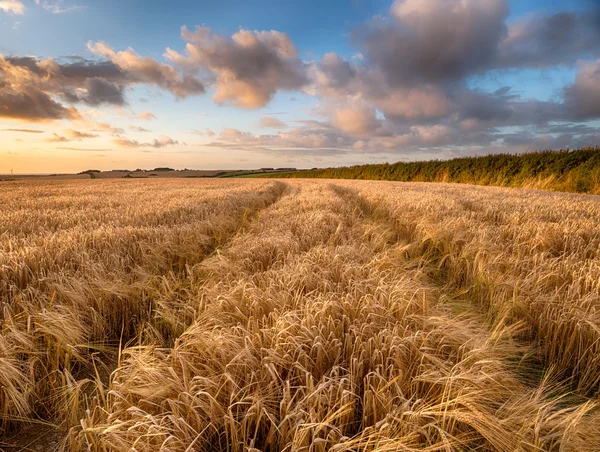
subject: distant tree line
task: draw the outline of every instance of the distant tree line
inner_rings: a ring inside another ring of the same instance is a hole
[[[469,184],[536,188],[572,192],[595,193],[600,194],[600,145],[575,150],[541,151],[517,155],[511,154],[497,154],[478,157],[466,157],[443,161],[439,160],[388,164],[371,164],[348,167],[316,169],[277,174],[277,177],[323,178],[383,180],[396,181],[465,183]]]

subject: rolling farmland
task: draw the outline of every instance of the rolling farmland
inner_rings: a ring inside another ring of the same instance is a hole
[[[113,180],[3,181],[0,193],[0,427],[0,448],[9,451],[23,450],[120,451],[306,451],[591,451],[600,449],[600,196],[481,186],[351,180],[187,179]]]

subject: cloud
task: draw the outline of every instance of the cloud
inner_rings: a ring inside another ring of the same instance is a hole
[[[99,136],[99,135],[86,132],[83,132],[72,129],[64,129],[64,131],[63,131],[67,137],[73,140],[79,140],[87,138],[95,138]]]
[[[328,124],[315,121],[306,121],[299,127],[274,134],[254,134],[231,128],[225,128],[216,140],[206,145],[207,146],[235,150],[276,154],[329,155],[343,154],[351,147],[355,140],[340,132]]]
[[[508,0],[395,0],[386,15],[374,17],[351,34],[352,51],[347,60],[334,53],[326,53],[320,61],[303,62],[289,36],[279,31],[240,30],[231,36],[217,35],[208,28],[180,29],[186,47],[180,51],[166,48],[163,61],[139,55],[131,48],[119,51],[102,42],[88,42],[88,49],[103,60],[99,61],[73,56],[55,60],[30,57],[0,57],[0,117],[37,121],[76,119],[90,132],[112,133],[118,146],[157,148],[179,144],[166,136],[144,143],[122,137],[125,130],[84,118],[73,105],[113,106],[135,118],[126,98],[134,85],[147,84],[170,92],[179,99],[211,91],[215,103],[250,109],[262,108],[280,91],[303,92],[316,97],[319,105],[309,112],[320,121],[291,122],[287,124],[268,115],[261,115],[258,126],[270,131],[257,134],[227,127],[217,135],[210,129],[196,133],[210,138],[214,147],[273,153],[342,154],[347,152],[379,154],[430,152],[458,155],[489,150],[525,149],[527,139],[532,146],[592,143],[600,134],[596,126],[576,124],[600,117],[600,7],[592,7],[585,11],[529,15],[521,20],[508,19]],[[552,68],[559,66],[579,68],[574,82],[555,93],[549,101],[526,97],[517,87],[496,85],[493,89],[474,88],[473,80],[486,79],[480,86],[491,86],[510,70]],[[139,114],[138,119],[157,119],[150,111]],[[52,138],[76,139],[65,133]],[[129,130],[141,132],[146,129],[129,125]]]
[[[130,131],[139,132],[149,132],[151,131],[142,127],[130,125],[129,124],[128,128]]]
[[[499,43],[506,33],[505,19],[508,15],[508,7],[505,0],[398,0],[393,3],[388,20],[373,20],[354,36],[367,63],[381,71],[390,86],[406,85],[410,83],[436,82],[459,79],[488,67],[497,55]]]
[[[44,131],[35,129],[3,129],[1,130],[11,132],[28,133],[37,134],[44,133]]]
[[[23,2],[19,0],[0,0],[0,10],[3,10],[4,12],[19,15],[23,15],[25,12],[25,6]]]
[[[62,142],[79,141],[83,139],[91,138],[95,138],[100,135],[84,132],[79,131],[72,129],[63,129],[63,136],[53,133],[51,137],[45,139],[44,141],[52,143]]]
[[[89,126],[92,131],[110,133],[116,135],[125,133],[124,128],[114,127],[109,123],[104,123],[96,121],[87,121]]]
[[[103,78],[99,77],[95,77],[93,78],[87,78],[85,82],[85,87],[88,93],[81,99],[87,104],[93,106],[97,106],[105,103],[118,106],[127,104],[124,97],[124,87],[110,82]]]
[[[313,69],[313,76],[316,82],[317,94],[322,97],[328,102],[347,102],[348,98],[355,99],[360,99],[381,111],[386,117],[404,120],[428,120],[448,116],[452,110],[452,102],[445,90],[443,85],[423,82],[416,84],[409,80],[405,86],[399,85],[393,86],[388,83],[387,78],[380,68],[372,67],[367,63],[359,65],[344,60],[336,54],[326,54],[321,62],[315,65]]]
[[[61,0],[52,1],[44,0],[35,0],[36,4],[42,6],[45,10],[49,11],[54,14],[62,14],[75,12],[84,10],[88,7],[80,5],[63,6],[64,2]]]
[[[172,92],[178,97],[194,94],[201,94],[204,89],[199,79],[188,75],[181,75],[177,69],[148,58],[139,57],[131,50],[115,53],[103,43],[88,46],[97,54],[112,58],[114,61],[92,61],[77,56],[65,57],[58,61],[53,59],[40,59],[33,57],[5,57],[0,54],[0,116],[26,120],[43,121],[62,119],[76,119],[79,114],[75,108],[63,105],[81,103],[92,106],[111,105],[119,107],[126,105],[125,92],[128,87],[138,84],[148,84],[158,86]]]
[[[107,149],[101,148],[100,149],[96,148],[92,149],[86,148],[78,148],[72,147],[58,146],[57,149],[87,152],[102,152],[111,151],[111,149]]]
[[[252,31],[242,29],[229,38],[213,34],[209,27],[197,27],[193,33],[184,26],[180,35],[187,43],[184,55],[167,47],[165,55],[172,63],[190,70],[197,70],[207,72],[215,78],[215,92],[213,99],[220,104],[229,104],[248,109],[255,109],[265,106],[279,89],[292,91],[300,89],[309,83],[304,63],[298,58],[296,48],[286,34],[276,31]]]
[[[172,138],[163,135],[157,139],[154,139],[153,141],[150,145],[155,148],[160,148],[168,146],[176,145],[180,144],[177,140],[173,140]]]
[[[52,98],[55,88],[47,78],[43,77],[43,73],[50,75],[51,68],[41,62],[36,66],[40,73],[31,70],[26,67],[13,64],[0,54],[0,117],[5,118],[38,122],[48,121],[60,119],[76,119],[81,117],[75,108],[68,108],[59,103]]]
[[[190,132],[196,135],[203,136],[212,137],[216,136],[215,132],[208,128],[206,128],[204,133],[200,131],[195,129]]]
[[[152,113],[148,111],[144,111],[138,115],[137,114],[137,118],[145,120],[153,120],[158,118]]]
[[[259,127],[266,128],[268,128],[283,129],[288,127],[287,124],[276,118],[265,116],[266,117],[262,117],[259,123]]]
[[[560,128],[571,122],[599,117],[598,87],[600,83],[597,63],[581,63],[575,84],[564,89],[564,103],[557,99],[543,101],[522,97],[508,85],[491,92],[470,87],[469,79],[503,69],[529,67],[550,67],[574,62],[575,58],[600,52],[598,8],[582,13],[568,13],[551,16],[533,16],[522,22],[507,24],[508,7],[506,0],[397,0],[392,6],[387,17],[375,17],[351,36],[362,57],[346,60],[334,53],[325,54],[321,61],[312,64],[309,73],[313,82],[311,92],[319,98],[319,106],[313,111],[330,127],[329,136],[337,134],[336,143],[351,143],[346,149],[358,152],[416,152],[424,149],[458,152],[462,149],[501,149],[507,146],[525,146],[510,136],[515,130],[543,134],[546,138],[537,144],[592,143],[599,130],[594,128],[562,133],[548,131],[550,127]],[[553,41],[562,41],[557,45],[557,55],[552,55]],[[304,127],[294,134],[310,133]],[[552,31],[561,25],[564,29]]]
[[[171,92],[178,98],[183,98],[192,95],[202,94],[205,90],[203,83],[196,77],[189,75],[181,74],[178,70],[171,66],[158,62],[150,57],[143,57],[134,52],[131,48],[125,51],[115,51],[103,42],[92,43],[91,40],[88,44],[88,49],[96,55],[104,57],[108,59],[123,71],[139,82],[160,87]]]
[[[115,144],[120,147],[124,147],[137,148],[145,145],[143,144],[136,140],[131,140],[123,138],[117,138],[111,141]]]
[[[125,86],[136,82],[110,62],[93,62],[79,58],[70,58],[68,63],[58,62],[52,59],[38,59],[34,57],[5,57],[0,54],[0,117],[36,121],[46,121],[62,119],[80,119],[80,113],[73,107],[65,106],[64,103],[83,103],[94,106],[105,104],[123,105],[125,101],[123,94]]]
[[[131,148],[151,147],[156,148],[161,148],[169,146],[177,145],[180,143],[165,135],[164,135],[148,143],[143,143],[136,140],[131,140],[120,137],[113,140],[113,143],[120,147]]]
[[[70,141],[67,137],[58,135],[59,134],[53,133],[51,137],[45,139],[44,141],[49,143],[68,142]]]
[[[542,149],[583,147],[597,142],[600,136],[600,128],[570,129],[563,124],[534,128],[530,127],[513,132],[514,128],[498,130],[494,132],[477,130],[465,131],[451,125],[437,124],[411,126],[405,130],[393,133],[360,137],[345,133],[326,123],[307,124],[299,128],[273,135],[256,135],[241,131],[231,132],[222,135],[208,146],[240,151],[292,155],[338,155],[350,153],[397,155],[417,155],[426,152],[432,155],[438,154],[447,157],[481,154],[492,152],[522,152]]]
[[[578,119],[585,119],[600,118],[600,59],[594,62],[581,62],[578,71],[575,82],[564,89],[565,102],[567,106]]]
[[[569,12],[561,12],[551,15],[536,14],[509,25],[507,37],[500,43],[498,59],[494,67],[501,68],[541,68],[559,65],[572,65],[580,58],[587,56],[600,57],[600,8],[596,7],[583,13]]]
[[[376,129],[380,128],[380,122],[376,117],[376,112],[374,108],[366,105],[345,105],[334,108],[331,117],[331,124],[343,131],[351,135],[363,135],[376,133]]]

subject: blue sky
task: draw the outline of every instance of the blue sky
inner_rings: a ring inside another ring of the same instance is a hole
[[[264,166],[333,166],[381,161],[411,160],[599,144],[600,87],[600,14],[596,1],[415,0],[350,0],[290,2],[274,1],[105,0],[98,2],[79,0],[0,0],[0,76],[8,82],[0,85],[0,172],[65,172],[93,168],[169,166],[195,168],[248,168]],[[182,38],[181,26],[187,26],[189,33]],[[195,31],[195,26],[208,27],[210,31]]]

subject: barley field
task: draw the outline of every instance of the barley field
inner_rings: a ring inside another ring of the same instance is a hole
[[[235,179],[189,180],[150,180],[11,181],[0,184],[0,450],[224,452],[427,451],[600,451],[600,196],[463,185],[366,181]]]

